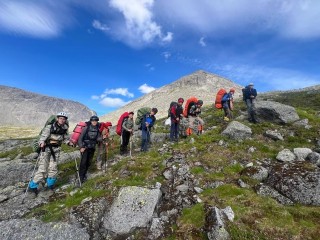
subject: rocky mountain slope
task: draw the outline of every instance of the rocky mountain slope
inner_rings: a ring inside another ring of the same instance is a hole
[[[70,116],[70,123],[76,123],[88,118],[95,113],[83,104],[74,101],[51,97],[34,93],[11,87],[3,86],[0,85],[0,109],[1,115],[0,122],[0,126],[15,126],[24,127],[26,126],[31,127],[42,126],[51,114],[56,114],[62,111],[67,112]]]
[[[110,121],[115,125],[120,115],[124,112],[134,110],[135,112],[142,107],[157,107],[159,111],[157,114],[157,118],[161,118],[167,116],[168,107],[172,101],[177,101],[178,97],[183,97],[185,100],[192,96],[194,96],[204,101],[204,105],[212,105],[217,92],[221,88],[229,89],[232,87],[236,88],[235,99],[242,95],[241,86],[225,78],[200,70],[183,77],[171,83],[153,91],[150,93],[145,95],[140,98],[135,100],[113,112],[106,114],[100,118],[105,121]]]
[[[88,180],[80,189],[77,185],[75,170],[75,160],[79,161],[79,151],[69,147],[64,147],[59,164],[59,172],[57,188],[53,194],[42,186],[38,197],[34,199],[28,197],[22,202],[24,192],[35,162],[29,146],[31,140],[8,140],[0,142],[0,239],[22,239],[36,237],[62,239],[231,239],[291,239],[318,239],[320,232],[320,118],[318,105],[305,105],[304,101],[305,95],[300,93],[285,93],[273,97],[279,102],[262,100],[257,103],[258,124],[249,123],[246,119],[246,111],[242,101],[235,103],[234,122],[223,122],[223,113],[210,107],[204,108],[203,117],[205,124],[204,134],[191,136],[176,143],[167,142],[168,130],[159,120],[152,134],[152,147],[149,153],[139,153],[140,131],[134,134],[133,158],[118,155],[119,149],[119,138],[115,135],[106,157],[106,171],[98,171],[92,163]],[[320,91],[312,96],[320,97]],[[30,231],[30,225],[37,231]]]

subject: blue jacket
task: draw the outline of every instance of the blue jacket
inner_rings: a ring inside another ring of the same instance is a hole
[[[151,128],[154,124],[156,120],[155,116],[154,115],[150,115],[149,113],[147,114],[145,114],[142,121],[141,125],[141,129],[145,131],[147,131],[146,121],[147,122],[149,123],[149,130],[150,132]]]
[[[254,96],[255,99],[257,95],[257,93],[256,89],[252,88],[251,90],[249,87],[246,87],[244,91],[244,97],[245,101],[247,99],[251,99],[250,95],[251,97],[251,95]]]
[[[233,97],[232,93],[230,92],[228,93],[226,93],[223,97],[221,101],[221,102],[225,102],[230,101]]]

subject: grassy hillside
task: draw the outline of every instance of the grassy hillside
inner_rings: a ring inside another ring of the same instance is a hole
[[[203,116],[208,130],[202,136],[192,136],[196,140],[192,145],[189,138],[173,145],[174,152],[189,153],[191,148],[196,148],[196,152],[188,155],[187,161],[191,168],[192,174],[199,180],[200,184],[205,190],[198,196],[204,201],[184,210],[172,227],[166,239],[206,239],[202,231],[205,221],[205,205],[209,204],[223,208],[230,205],[235,213],[235,221],[228,224],[228,229],[233,239],[318,239],[320,232],[320,208],[299,205],[289,206],[284,206],[269,197],[263,197],[256,194],[254,188],[257,182],[246,179],[251,187],[247,189],[238,187],[237,181],[240,177],[240,172],[245,164],[250,162],[254,163],[264,159],[270,159],[274,161],[277,153],[284,148],[305,147],[314,148],[316,140],[319,136],[318,132],[313,130],[320,128],[320,122],[316,112],[320,109],[314,106],[307,111],[302,101],[297,101],[298,97],[305,97],[299,94],[292,104],[298,107],[298,112],[301,118],[308,118],[312,129],[306,129],[290,125],[284,126],[271,123],[263,123],[249,126],[253,129],[254,139],[238,142],[220,136],[221,131],[226,127],[226,123],[222,121],[223,112],[210,108],[205,109]],[[71,197],[70,193],[74,187],[69,187],[66,194],[35,210],[30,216],[36,216],[46,221],[52,221],[63,220],[66,216],[66,209],[79,204],[86,197],[112,196],[112,192],[120,186],[149,186],[158,181],[164,183],[165,179],[161,176],[164,169],[162,162],[171,156],[171,153],[163,154],[158,153],[157,149],[161,145],[154,145],[152,150],[147,153],[136,153],[134,159],[124,158],[114,165],[108,168],[107,173],[90,180],[84,184],[82,190]],[[285,141],[279,143],[266,138],[262,134],[268,129],[276,129],[285,135]],[[60,167],[60,180],[59,185],[63,184],[70,174],[74,174],[74,163],[68,163]],[[205,188],[206,184],[222,180],[225,184],[216,188]],[[111,149],[109,157],[111,158],[117,153],[119,144],[116,139],[114,149]],[[239,113],[239,109],[244,109],[243,103],[239,103],[235,112],[235,118]],[[276,99],[285,103],[286,96],[280,96]],[[295,132],[294,138],[285,134],[289,131]],[[157,126],[157,131],[163,128],[159,119]],[[256,150],[252,153],[247,150],[253,146]],[[224,141],[223,145],[219,144],[220,139]],[[95,173],[95,167],[90,170]],[[123,173],[129,172],[129,175]]]

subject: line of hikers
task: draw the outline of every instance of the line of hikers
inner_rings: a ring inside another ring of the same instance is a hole
[[[68,131],[69,125],[68,120],[68,116],[65,112],[61,112],[54,116],[54,115],[49,118],[34,145],[39,154],[37,161],[38,168],[28,185],[28,189],[37,194],[40,182],[45,182],[49,190],[54,188],[57,178],[58,171],[57,164],[59,157],[62,143],[75,147],[79,145],[81,156],[80,167],[78,173],[80,183],[86,182],[87,177],[87,173],[95,153],[96,146],[98,146],[97,157],[97,169],[102,170],[103,157],[106,165],[108,147],[112,141],[110,133],[111,122],[99,123],[99,117],[95,116],[90,117],[89,122],[80,122],[75,128],[71,137],[69,138]],[[121,137],[120,154],[128,154],[128,145],[132,140],[135,125],[138,125],[142,133],[141,152],[148,151],[150,140],[150,133],[156,121],[157,108],[143,108],[138,110],[136,121],[133,120],[134,112],[132,111],[123,113],[118,122],[116,131]],[[188,125],[187,129],[182,129],[182,133],[188,136],[192,134],[195,129],[197,134],[202,134],[204,122],[200,117],[203,101],[192,97],[187,100],[184,109],[182,106],[184,102],[184,98],[179,98],[177,102],[172,102],[169,107],[168,114],[170,121],[170,141],[178,141],[181,133],[180,128],[181,122],[183,118],[188,118]],[[255,101],[257,94],[251,82],[247,87],[243,89],[243,99],[246,103],[248,111],[248,120],[256,124],[255,111]],[[232,117],[234,88],[231,88],[229,92],[225,92],[223,95],[218,97],[222,100],[219,103],[224,110],[225,115],[224,120],[229,121]],[[216,108],[218,103],[216,97]]]

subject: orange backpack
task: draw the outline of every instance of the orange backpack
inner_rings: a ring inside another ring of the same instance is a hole
[[[198,99],[195,97],[190,97],[186,102],[183,113],[184,117],[188,117],[189,112],[191,107],[192,106],[198,102]]]
[[[222,103],[222,99],[225,94],[227,94],[226,90],[224,89],[220,89],[217,94],[216,97],[215,102],[215,106],[217,109],[221,109],[223,108]]]

